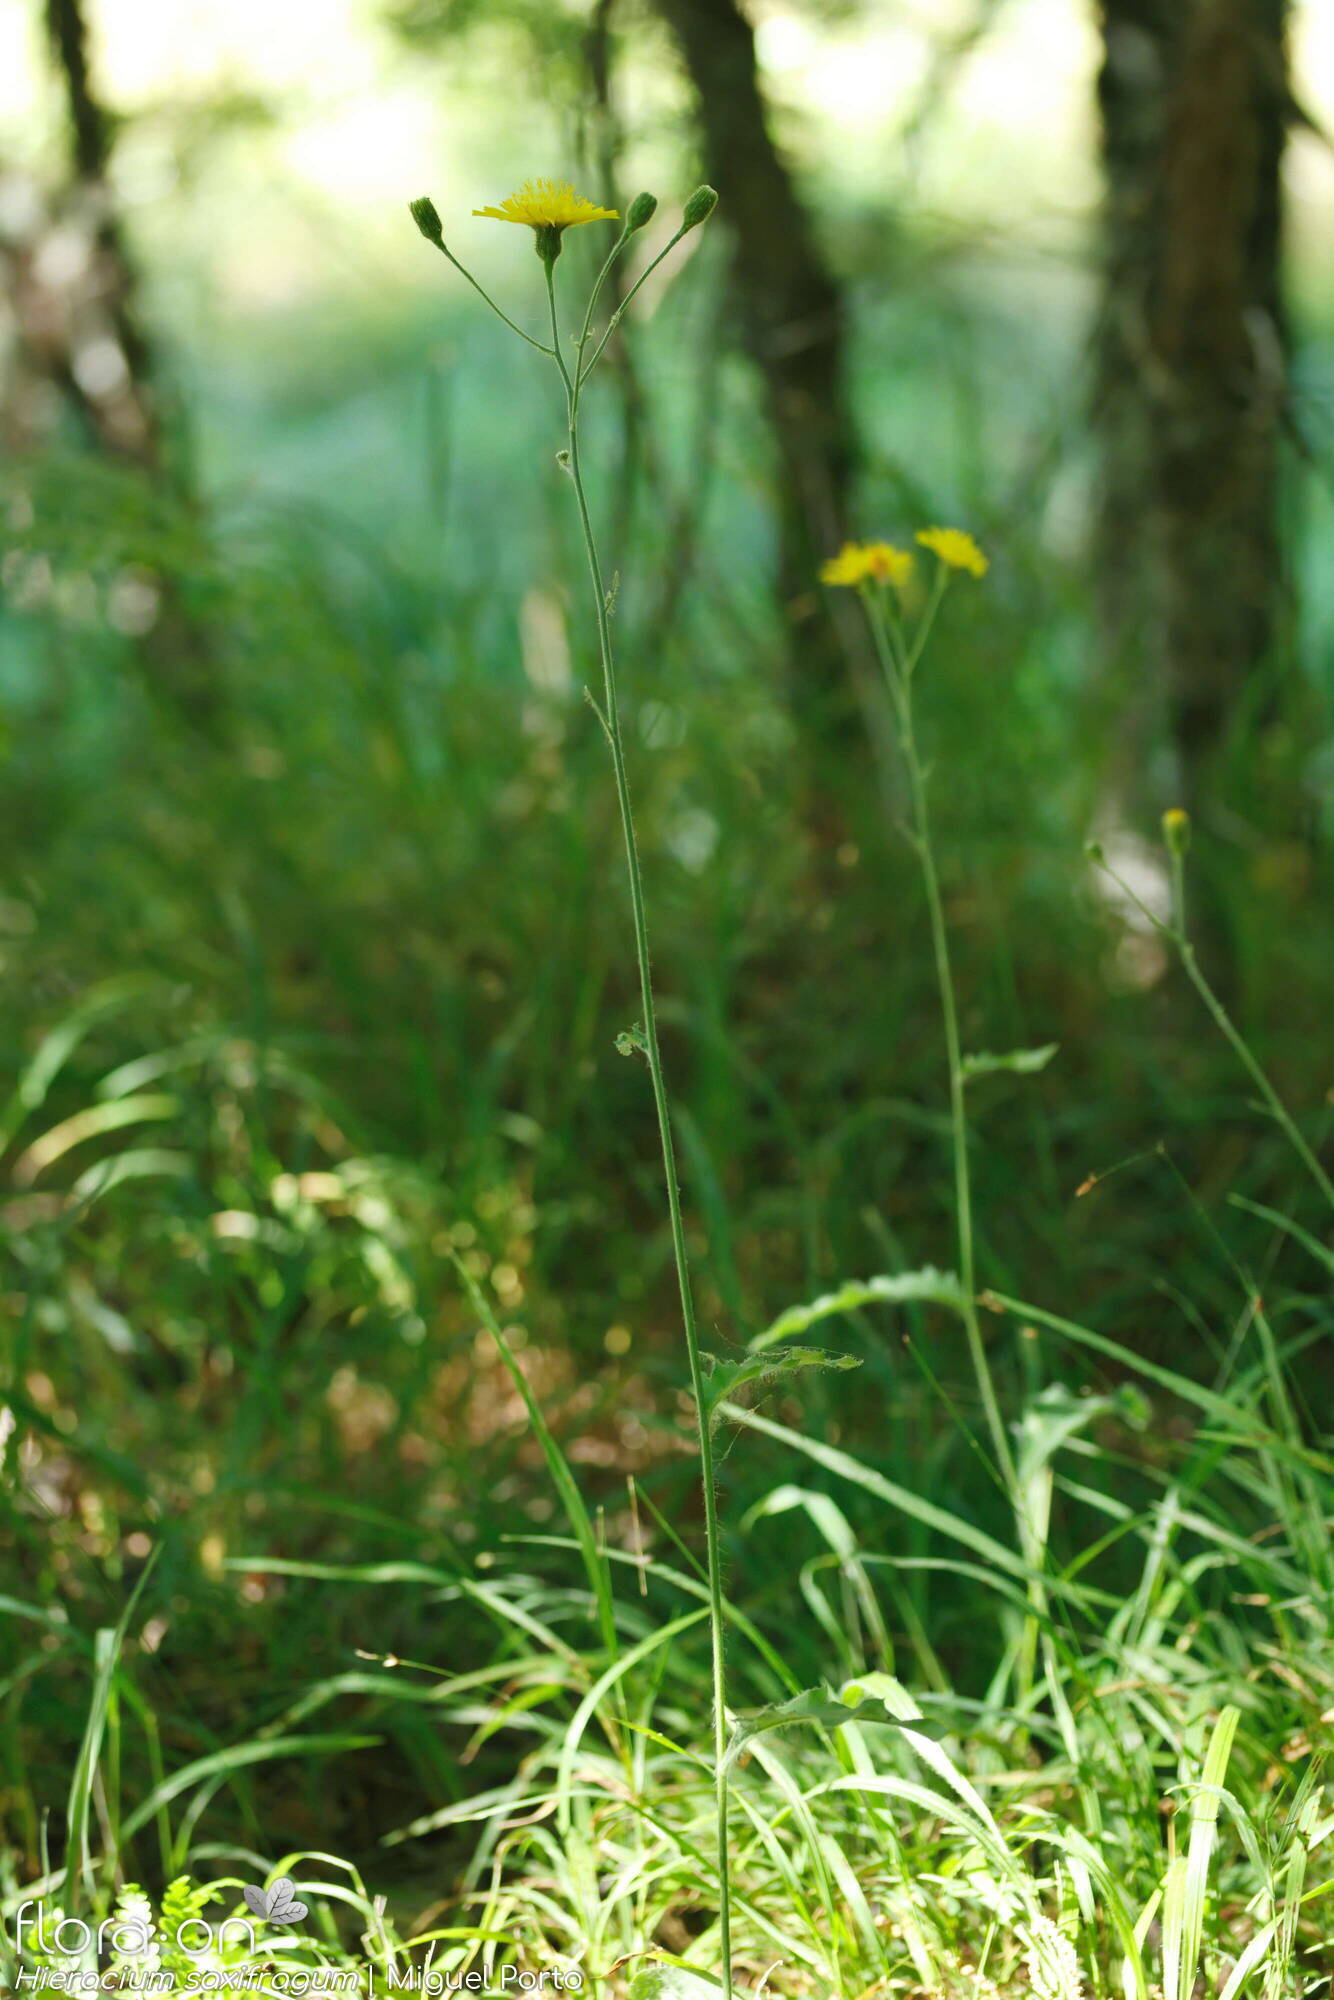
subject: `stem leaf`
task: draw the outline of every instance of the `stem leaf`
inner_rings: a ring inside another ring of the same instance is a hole
[[[908,1726],[906,1721],[888,1713],[882,1700],[863,1697],[862,1689],[854,1684],[842,1697],[825,1687],[811,1688],[783,1702],[736,1713],[727,1752],[727,1765],[733,1764],[754,1738],[768,1731],[800,1722],[833,1728],[854,1720],[898,1727]],[[910,1726],[920,1734],[931,1736],[940,1733],[934,1725],[914,1715]]]
[[[1046,1067],[1058,1050],[1059,1044],[1053,1043],[1030,1049],[1021,1049],[998,1055],[988,1052],[964,1055],[962,1059],[962,1075],[965,1082],[981,1076],[1002,1072],[1025,1075],[1037,1073]]]
[[[828,1317],[880,1303],[930,1302],[945,1305],[961,1312],[967,1304],[958,1276],[928,1266],[917,1271],[845,1281],[837,1291],[822,1295],[809,1304],[791,1307],[749,1343],[751,1353],[758,1353]]]
[[[849,1370],[861,1366],[861,1358],[812,1347],[774,1347],[759,1353],[753,1352],[735,1360],[703,1354],[710,1412],[723,1400],[732,1395],[739,1387],[751,1382],[766,1382],[773,1378],[816,1367]]]
[[[717,2000],[724,1990],[714,1982],[688,1969],[678,1961],[659,1960],[641,1969],[630,1983],[626,2000]]]

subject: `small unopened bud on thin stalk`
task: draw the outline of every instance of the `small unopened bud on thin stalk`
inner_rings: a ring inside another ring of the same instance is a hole
[[[1163,814],[1161,823],[1165,843],[1173,856],[1184,856],[1190,845],[1191,822],[1188,814],[1183,808],[1171,808]]]
[[[440,248],[444,247],[442,222],[432,200],[424,196],[409,202],[410,212],[419,230],[428,241]]]
[[[1161,828],[1170,859],[1173,921],[1179,940],[1184,948],[1185,916],[1185,859],[1189,845],[1191,828],[1189,814],[1183,808],[1171,808],[1162,815]]]
[[[591,297],[579,345],[581,359],[578,370],[579,382],[586,380],[640,289],[686,234],[706,220],[718,204],[718,194],[705,184],[697,189],[685,203],[681,221],[670,240],[645,267],[620,302],[588,358],[582,359],[591,326],[593,309],[602,281],[600,276]],[[656,210],[657,204],[654,197],[642,193],[631,203],[622,236],[604,268],[603,277],[614,257],[636,227],[642,227],[639,217],[647,221]]]
[[[682,235],[702,224],[712,213],[718,202],[718,193],[710,186],[704,183],[691,195],[684,206],[680,231]]]
[[[419,231],[428,242],[439,250],[500,320],[529,345],[545,355],[551,355],[553,350],[524,331],[499,307],[471,273],[450,250],[444,240],[441,218],[431,198],[424,195],[409,202],[409,211]],[[552,260],[559,250],[559,230]]]

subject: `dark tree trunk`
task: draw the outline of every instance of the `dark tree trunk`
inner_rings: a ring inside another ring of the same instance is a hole
[[[1285,0],[1102,0],[1104,59],[1099,81],[1106,174],[1104,301],[1099,340],[1097,416],[1105,453],[1098,550],[1104,626],[1114,660],[1133,669],[1145,696],[1127,761],[1141,764],[1154,711],[1164,702],[1177,762],[1175,795],[1196,807],[1207,794],[1209,771],[1234,719],[1264,709],[1284,597],[1277,524],[1278,463],[1285,380],[1285,337],[1280,285],[1281,163],[1287,118]]]
[[[752,27],[734,0],[659,0],[660,11],[674,34],[697,94],[708,176],[722,196],[719,217],[732,232],[734,273],[745,343],[763,378],[778,462],[781,547],[779,587],[793,634],[794,690],[830,714],[846,708],[848,669],[865,656],[859,630],[851,619],[833,644],[829,620],[857,607],[822,600],[817,580],[820,561],[837,548],[847,530],[848,500],[856,453],[845,379],[844,309],[839,286],[823,260],[787,167],[770,134],[759,79]]]

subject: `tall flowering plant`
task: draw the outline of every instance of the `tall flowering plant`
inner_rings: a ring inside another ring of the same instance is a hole
[[[550,340],[530,335],[496,305],[445,243],[442,222],[431,200],[424,198],[410,205],[420,232],[446,257],[510,330],[553,362],[563,392],[567,442],[559,458],[571,481],[584,544],[601,665],[601,694],[586,691],[610,750],[620,815],[643,1017],[628,1042],[646,1058],[657,1116],[667,1204],[697,1430],[703,1503],[712,1650],[713,1737],[717,1851],[720,1894],[719,1941],[726,1994],[732,1992],[728,1831],[728,1727],[724,1641],[725,1612],[711,1414],[718,1399],[706,1380],[707,1364],[699,1339],[652,980],[646,904],[627,766],[610,621],[610,599],[595,534],[581,462],[580,417],[584,391],[628,305],[657,268],[689,232],[706,222],[718,200],[713,188],[701,185],[686,203],[674,235],[629,288],[621,304],[600,330],[595,330],[598,303],[613,266],[657,211],[656,198],[643,192],[632,201],[624,217],[577,194],[571,184],[543,179],[529,181],[499,204],[473,211],[478,215],[531,228],[545,283]],[[556,270],[566,230],[606,221],[622,224],[591,289],[576,331],[567,338],[562,329]]]

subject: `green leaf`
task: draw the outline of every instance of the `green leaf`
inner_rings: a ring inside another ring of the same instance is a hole
[[[144,1121],[171,1119],[180,1110],[179,1100],[168,1093],[145,1093],[88,1106],[51,1128],[24,1151],[14,1165],[14,1180],[21,1186],[28,1186],[49,1166],[74,1147],[89,1139]]]
[[[1284,1232],[1289,1234],[1329,1271],[1334,1272],[1334,1250],[1328,1247],[1290,1218],[1273,1208],[1254,1202],[1239,1194],[1231,1193],[1227,1197],[1229,1203],[1267,1220]]]
[[[975,1550],[991,1568],[1028,1580],[1032,1572],[1022,1557],[963,1517],[959,1517],[925,1499],[911,1489],[892,1483],[876,1470],[862,1464],[846,1452],[774,1422],[741,1405],[728,1404],[723,1415],[784,1445],[789,1451],[802,1454],[842,1478],[865,1489],[900,1512],[918,1520],[935,1531]]]
[[[715,1357],[707,1354],[703,1357],[708,1377],[708,1402],[711,1409],[745,1383],[763,1381],[815,1367],[848,1370],[861,1366],[861,1358],[815,1348],[794,1346],[769,1349],[762,1353],[752,1353],[736,1360]]]
[[[854,1684],[842,1697],[823,1687],[807,1690],[783,1702],[736,1713],[725,1762],[729,1767],[754,1738],[765,1732],[797,1723],[806,1723],[833,1728],[854,1720],[903,1727],[903,1722],[887,1713],[882,1700],[862,1698],[862,1690]],[[914,1717],[910,1726],[928,1736],[940,1733],[933,1724]]]
[[[92,1892],[93,1866],[89,1837],[91,1805],[108,1712],[112,1705],[118,1668],[125,1637],[139,1597],[158,1560],[158,1548],[153,1549],[129,1595],[116,1627],[97,1629],[94,1640],[94,1683],[82,1740],[71,1783],[66,1818],[66,1886],[70,1913],[76,1912],[84,1885]]]
[[[141,1002],[147,994],[160,986],[156,979],[145,975],[131,974],[107,980],[89,990],[61,1024],[49,1032],[23,1072],[8,1106],[0,1116],[0,1151],[7,1147],[27,1117],[42,1105],[53,1082],[74,1050],[99,1020]]]
[[[1001,1072],[1007,1072],[1024,1075],[1036,1073],[1044,1069],[1058,1050],[1059,1045],[1054,1043],[1030,1049],[1021,1049],[998,1055],[987,1052],[965,1055],[962,1060],[962,1074],[965,1082],[980,1076]]]
[[[1134,1430],[1144,1431],[1152,1415],[1147,1399],[1133,1385],[1125,1384],[1106,1396],[1080,1395],[1061,1383],[1052,1383],[1025,1404],[1019,1427],[1018,1467],[1021,1481],[1036,1477],[1071,1439],[1088,1429],[1090,1425],[1108,1416]]]
[[[688,1969],[678,1961],[655,1961],[641,1969],[633,1978],[628,1989],[627,2000],[717,2000],[723,1989],[716,1983]]]
[[[359,1749],[380,1747],[383,1739],[378,1736],[343,1734],[277,1736],[230,1746],[184,1765],[157,1784],[122,1823],[122,1837],[128,1839],[150,1820],[160,1808],[194,1786],[216,1779],[228,1781],[236,1771],[263,1762],[304,1755],[323,1757]]]
[[[961,1312],[966,1300],[956,1275],[929,1266],[916,1271],[847,1281],[837,1291],[822,1295],[809,1304],[790,1308],[748,1344],[752,1353],[758,1353],[828,1317],[881,1303],[929,1302],[943,1304]]]
[[[454,1266],[490,1335],[521,1398],[579,1547],[598,1613],[600,1631],[610,1659],[617,1657],[617,1632],[610,1576],[584,1497],[507,1338],[478,1283],[457,1254],[451,1253]]]
[[[73,1183],[71,1194],[75,1201],[89,1206],[116,1187],[130,1180],[158,1177],[173,1179],[188,1179],[192,1171],[190,1155],[179,1151],[157,1148],[134,1148],[97,1161],[84,1170]]]
[[[640,1053],[647,1056],[648,1044],[644,1031],[640,1023],[636,1022],[630,1029],[619,1032],[615,1038],[615,1046],[620,1054],[627,1057]]]

